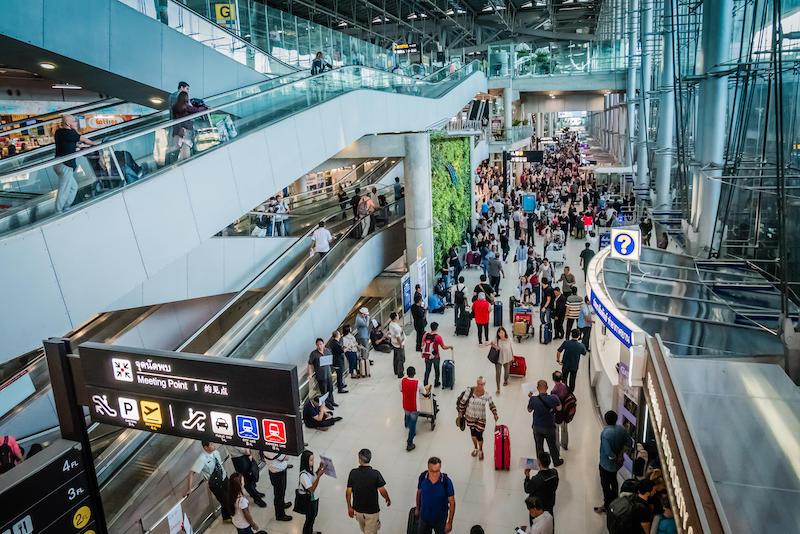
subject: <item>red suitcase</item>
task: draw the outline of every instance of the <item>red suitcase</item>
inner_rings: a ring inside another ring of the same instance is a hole
[[[505,425],[496,425],[495,430],[495,443],[494,447],[495,455],[495,470],[510,470],[511,457],[510,448],[510,437],[508,427]]]
[[[514,356],[509,368],[510,375],[522,377],[526,376],[527,368],[527,364],[525,358],[521,356]]]

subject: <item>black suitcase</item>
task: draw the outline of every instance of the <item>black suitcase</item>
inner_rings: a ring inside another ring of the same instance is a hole
[[[494,327],[498,327],[503,325],[503,313],[502,304],[499,300],[494,302]]]
[[[455,369],[455,365],[453,360],[449,359],[442,362],[442,388],[454,390]]]
[[[407,534],[417,534],[418,530],[418,522],[419,524],[418,518],[416,514],[416,508],[412,507],[409,511],[407,527]]]
[[[456,323],[455,335],[462,336],[468,336],[469,334],[472,321],[469,312],[465,311],[461,313]]]

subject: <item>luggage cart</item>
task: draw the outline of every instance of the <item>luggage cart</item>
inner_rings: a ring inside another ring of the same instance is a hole
[[[526,339],[534,335],[533,318],[533,310],[531,307],[523,306],[514,307],[512,329],[512,334],[517,340],[519,343],[524,337]]]
[[[565,255],[564,248],[563,244],[557,243],[551,243],[547,248],[545,256],[550,262],[551,264],[558,265],[563,265],[565,262]]]
[[[430,420],[431,430],[435,430],[436,419],[439,409],[438,403],[433,392],[427,395],[422,395],[419,397],[418,416],[426,418]]]

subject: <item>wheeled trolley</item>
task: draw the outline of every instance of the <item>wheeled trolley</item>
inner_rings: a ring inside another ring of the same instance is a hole
[[[431,393],[427,395],[422,395],[419,397],[418,416],[426,418],[430,420],[431,430],[435,430],[436,419],[439,409],[438,402],[435,397],[435,394]]]

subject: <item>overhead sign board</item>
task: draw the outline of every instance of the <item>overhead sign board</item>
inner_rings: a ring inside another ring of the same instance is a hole
[[[401,55],[412,53],[418,51],[418,47],[416,43],[397,43],[393,45],[393,50],[396,54]]]
[[[297,456],[304,449],[296,366],[285,365],[154,350],[145,350],[84,342],[80,347],[80,356],[92,420],[100,422],[154,432],[268,451],[278,451]]]
[[[58,440],[37,455],[0,476],[0,502],[4,503],[0,509],[0,534],[85,534],[94,533],[95,517],[95,507],[84,468],[80,446],[77,442]]]
[[[510,151],[506,152],[507,159],[512,162],[533,163],[539,163],[543,162],[543,151],[531,151],[518,150],[514,151]]]
[[[639,229],[623,228],[612,228],[610,234],[611,257],[625,261],[639,261],[641,253],[641,234]]]

